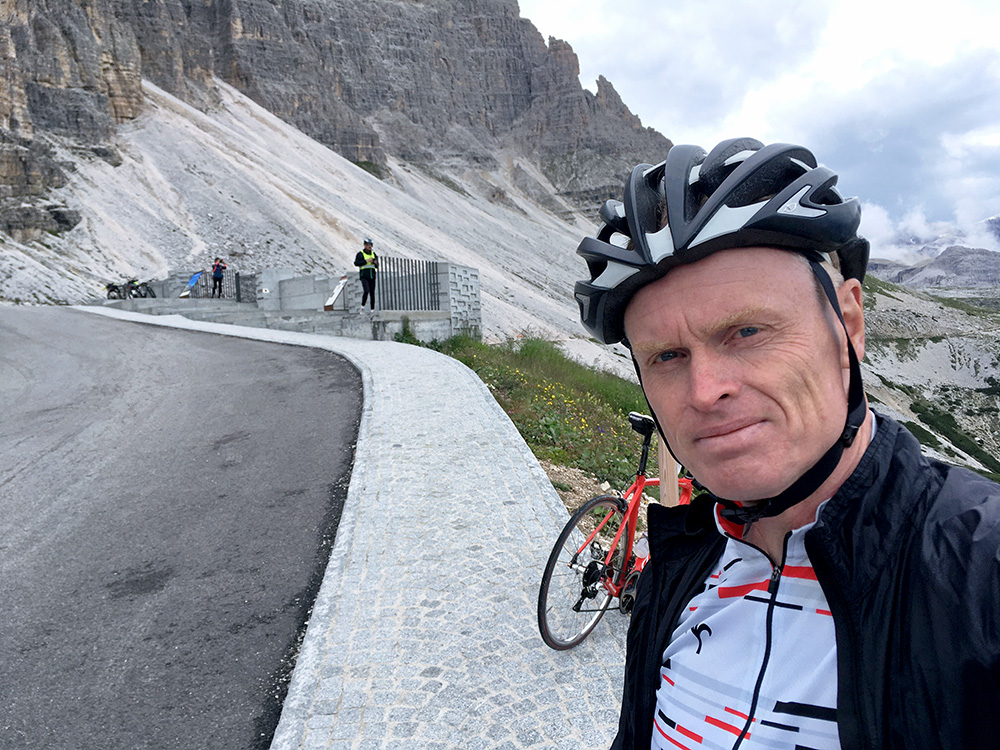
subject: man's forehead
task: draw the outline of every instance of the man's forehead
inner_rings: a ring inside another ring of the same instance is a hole
[[[694,285],[700,288],[709,289],[717,283],[724,283],[734,290],[741,288],[751,290],[769,282],[784,285],[792,292],[812,286],[812,273],[805,258],[791,251],[765,247],[753,247],[718,251],[695,262],[675,267],[662,276],[639,289],[636,295],[660,291],[675,296],[678,287],[686,288]]]
[[[807,314],[809,302],[815,298],[815,285],[808,264],[788,251],[756,248],[739,251],[723,251],[695,263],[677,267],[664,276],[640,289],[626,307],[626,325],[632,329],[628,338],[637,345],[641,327],[647,334],[656,328],[676,322],[695,326],[702,332],[708,334],[766,316]]]

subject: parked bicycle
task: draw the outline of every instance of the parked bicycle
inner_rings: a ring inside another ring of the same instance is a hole
[[[155,298],[156,294],[148,282],[140,282],[134,278],[127,281],[125,285],[126,295],[132,297],[147,298],[145,297]]]
[[[636,530],[645,487],[660,485],[659,477],[646,477],[646,467],[655,423],[651,417],[634,412],[628,415],[631,427],[644,438],[636,477],[623,496],[601,495],[589,500],[574,513],[560,534],[545,567],[539,592],[537,616],[542,640],[555,650],[567,650],[581,643],[596,626],[615,599],[619,601],[618,609],[625,614],[631,614],[636,583],[649,557],[648,546],[643,538],[636,545]],[[693,489],[690,477],[680,477],[678,483],[680,504],[689,504]]]
[[[112,282],[105,284],[107,299],[147,298],[145,297],[156,298],[155,292],[148,282],[141,282],[133,278],[121,284],[117,284]]]

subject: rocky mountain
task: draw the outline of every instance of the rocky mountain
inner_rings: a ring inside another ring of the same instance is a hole
[[[632,366],[619,347],[600,347],[582,331],[570,290],[584,268],[573,252],[581,236],[592,232],[600,199],[619,193],[624,171],[634,162],[661,159],[670,142],[642,126],[603,78],[594,96],[579,86],[575,55],[565,42],[543,40],[510,0],[84,0],[0,0],[5,13],[0,33],[0,302],[72,303],[100,294],[102,280],[196,270],[222,254],[234,271],[286,265],[310,274],[347,271],[363,236],[372,236],[382,255],[447,261],[480,268],[484,337],[492,340],[530,333],[555,340],[580,359],[628,376]],[[883,281],[891,270],[875,262],[865,290],[869,328],[864,380],[875,407],[906,422],[934,455],[1000,475],[1000,439],[1000,315]],[[994,257],[956,246],[908,275],[904,282],[948,283],[995,278]]]
[[[530,162],[546,178],[539,181],[522,170],[520,183],[549,209],[570,213],[618,191],[626,168],[641,160],[660,160],[671,143],[634,117],[607,80],[599,80],[596,95],[580,87],[578,61],[569,45],[556,39],[545,41],[512,0],[45,0],[6,0],[0,43],[0,229],[24,238],[68,230],[79,220],[76,207],[52,204],[46,190],[64,185],[75,154],[87,151],[116,164],[116,127],[135,119],[144,108],[143,79],[203,111],[220,104],[218,81],[226,82],[298,129],[356,163],[384,176],[390,156],[447,173],[498,167],[512,151]],[[62,138],[72,144],[69,161],[53,159],[52,138]]]
[[[872,262],[872,271],[882,279],[918,288],[987,288],[1000,287],[1000,253],[981,248],[974,248],[952,245],[943,250],[939,255],[912,266],[885,261]]]
[[[1000,241],[1000,215],[989,218],[983,221],[990,233],[996,240]]]
[[[873,408],[902,421],[920,440],[926,452],[948,462],[963,464],[994,475],[1000,475],[1000,366],[1000,313],[959,300],[936,297],[912,288],[891,284],[869,276],[865,283],[866,353],[862,364],[865,389]]]

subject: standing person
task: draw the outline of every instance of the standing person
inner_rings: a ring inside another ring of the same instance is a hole
[[[861,282],[868,262],[869,243],[858,235],[860,203],[837,192],[837,175],[802,147],[734,138],[707,152],[695,146],[673,146],[663,164],[636,166],[626,184],[624,202],[605,203],[601,231],[578,246],[592,277],[575,285],[584,325],[604,343],[626,343],[663,440],[707,491],[688,507],[649,506],[650,561],[640,577],[628,636],[623,699],[615,750],[708,746],[721,747],[922,749],[996,747],[995,713],[1000,689],[1000,486],[968,470],[925,458],[916,439],[897,421],[868,409],[859,364],[865,345]]]
[[[218,292],[218,297],[222,299],[222,284],[224,272],[227,267],[225,263],[220,258],[216,257],[212,267],[212,274],[213,284],[211,297],[216,297],[216,289]]]
[[[354,261],[354,265],[360,268],[360,275],[363,291],[361,309],[363,313],[366,303],[370,299],[371,311],[375,310],[375,294],[376,280],[379,261],[377,255],[373,249],[373,241],[365,237],[362,250],[358,252]]]

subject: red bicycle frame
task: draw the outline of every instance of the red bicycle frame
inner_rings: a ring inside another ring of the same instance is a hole
[[[628,415],[631,426],[644,437],[642,452],[636,478],[623,495],[626,505],[624,516],[604,561],[605,571],[613,571],[612,562],[625,530],[629,530],[625,543],[624,565],[621,571],[622,575],[602,575],[601,580],[606,591],[614,597],[619,597],[625,585],[628,574],[641,572],[649,559],[648,555],[632,557],[638,516],[644,491],[647,486],[660,486],[660,477],[649,478],[646,474],[646,467],[654,424],[650,417],[633,412]],[[678,477],[679,504],[689,504],[693,491],[692,480],[688,477]],[[607,523],[614,512],[610,510],[576,552],[581,555]]]

